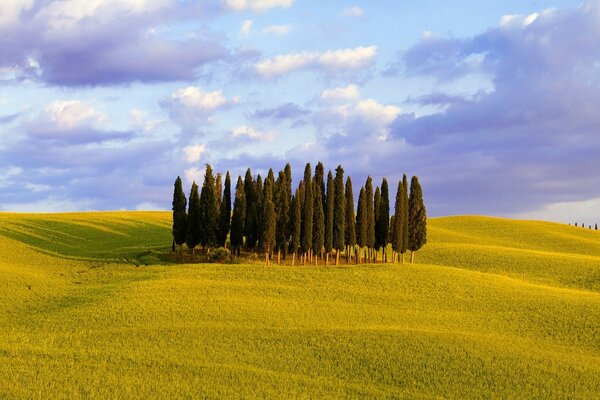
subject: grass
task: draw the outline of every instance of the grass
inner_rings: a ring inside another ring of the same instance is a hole
[[[422,264],[321,267],[264,266],[257,264],[223,265],[210,264],[168,265],[158,255],[170,249],[170,213],[94,213],[52,215],[0,214],[0,398],[403,398],[595,398],[600,390],[600,232],[554,224],[475,217],[438,218],[429,221],[429,243],[416,257]]]

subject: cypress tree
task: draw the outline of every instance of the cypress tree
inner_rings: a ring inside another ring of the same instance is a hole
[[[317,174],[315,176],[313,187],[315,192],[314,199],[314,214],[312,248],[315,255],[315,262],[316,264],[317,254],[322,254],[324,245],[325,223],[325,217],[323,207],[323,202],[321,189]]]
[[[380,201],[378,217],[378,231],[379,244],[382,249],[382,261],[387,261],[386,250],[387,246],[389,242],[390,219],[389,190],[388,184],[386,178],[383,178],[381,186]]]
[[[412,176],[409,200],[409,224],[408,247],[411,252],[411,263],[414,262],[414,252],[419,250],[426,242],[426,212],[423,200],[422,190],[417,177]]]
[[[241,177],[238,177],[236,188],[232,219],[231,222],[231,230],[230,239],[233,253],[239,257],[240,249],[243,244],[244,223],[245,219],[246,203],[244,185]]]
[[[264,209],[264,192],[262,176],[258,173],[255,183],[254,193],[253,220],[254,225],[252,235],[252,249],[256,249],[259,252],[262,248],[262,239],[263,221],[262,217]]]
[[[301,231],[302,221],[302,207],[304,200],[304,183],[305,182],[301,181],[295,195],[293,199],[293,221],[294,221],[292,233],[292,246],[293,254],[292,265],[294,265],[297,253],[300,247],[301,243],[301,237],[302,229]]]
[[[260,242],[265,253],[266,260],[266,264],[269,265],[269,259],[275,245],[276,237],[276,231],[277,217],[271,195],[272,191],[272,181],[267,178],[265,185],[263,203],[263,207],[261,223],[262,228],[261,231],[261,238]]]
[[[219,216],[221,203],[223,199],[222,195],[223,193],[223,188],[222,175],[221,173],[217,173],[215,179],[215,192],[214,190],[216,201],[216,208],[217,216],[218,214]]]
[[[366,199],[366,192],[364,187],[361,187],[359,195],[356,218],[356,232],[357,242],[359,249],[359,263],[362,258],[362,253],[367,244],[367,222]]]
[[[334,182],[335,192],[334,219],[333,217],[333,243],[336,250],[336,265],[339,265],[339,255],[341,251],[345,249],[345,224],[346,220],[345,213],[345,204],[344,181],[344,170],[340,164],[336,169],[336,173]]]
[[[598,225],[599,224],[595,223],[595,230],[598,230]]]
[[[253,209],[255,200],[254,197],[254,186],[255,184],[251,172],[250,168],[248,168],[245,174],[244,182],[244,186],[246,205],[246,209],[244,213],[245,217],[244,226],[244,235],[247,239],[247,247],[249,251],[250,249],[248,237],[249,239],[252,234],[250,233],[254,226],[253,220],[254,216]]]
[[[198,187],[195,182],[193,182],[189,199],[188,210],[188,218],[186,238],[186,244],[188,248],[192,250],[193,255],[195,251],[195,247],[200,243],[201,230],[202,232],[203,228],[200,224],[200,198],[198,192]]]
[[[373,205],[374,198],[372,182],[372,178],[369,176],[365,185],[365,200],[366,222],[366,245],[368,250],[369,258],[368,256],[370,262],[371,258],[371,254],[373,247],[374,249],[375,241],[374,204]]]
[[[276,213],[277,217],[276,232],[276,245],[278,253],[278,265],[281,261],[280,256],[282,251],[287,247],[288,238],[287,234],[289,229],[289,203],[288,186],[286,180],[285,174],[282,170],[279,174],[278,180],[279,184],[276,186],[278,187],[276,199]]]
[[[218,242],[219,246],[225,246],[226,244],[228,234],[230,230],[231,206],[231,181],[229,171],[227,171],[225,179],[225,183],[224,188],[222,199],[220,203],[219,224],[219,229]]]
[[[209,249],[217,244],[217,235],[218,229],[216,209],[215,180],[212,167],[207,163],[203,186],[200,195],[200,223],[202,228],[200,238],[200,244]]]
[[[399,181],[395,200],[395,204],[394,215],[392,220],[391,239],[393,254],[393,262],[396,262],[395,258],[398,253],[400,253],[403,246],[403,237],[404,233],[402,228],[403,226],[403,188],[402,181]]]
[[[333,221],[335,201],[335,192],[333,176],[331,171],[328,172],[327,180],[325,218],[325,239],[324,244],[326,255],[326,265],[328,262],[329,256],[333,249]]]
[[[326,208],[326,191],[324,177],[324,165],[320,161],[315,168],[314,184],[313,189],[316,193],[317,189],[320,192],[322,200],[322,207],[325,214]]]
[[[292,221],[293,219],[292,215],[291,202],[293,196],[292,183],[292,172],[291,167],[289,163],[287,163],[284,169],[284,174],[285,174],[287,190],[288,200],[288,204],[290,205],[290,209],[288,218],[289,222],[286,233],[288,240],[291,238],[293,230],[293,225]],[[284,252],[284,260],[285,260],[288,249],[287,247]],[[290,243],[291,245],[291,240]]]
[[[173,219],[172,232],[175,245],[179,245],[181,250],[186,240],[187,228],[187,214],[186,210],[187,204],[187,200],[184,193],[181,178],[177,176],[174,186],[173,202],[172,203]]]
[[[409,233],[408,235],[409,225],[409,193],[408,195],[409,187],[407,178],[405,173],[402,180],[402,243],[400,251],[401,253],[401,262],[404,263],[404,255],[408,249]]]
[[[350,248],[355,248],[356,242],[355,215],[352,181],[349,175],[346,181],[345,192],[345,204],[346,208],[345,215],[346,219],[345,226],[345,243],[348,247],[347,252],[347,262],[349,261],[350,253]]]
[[[377,260],[377,256],[378,252],[381,247],[380,239],[379,234],[379,217],[381,201],[381,195],[380,188],[376,186],[374,197],[374,207],[375,239],[374,248],[375,250],[373,256],[375,263]]]
[[[304,179],[304,184],[305,182],[302,216],[302,239],[301,243],[302,251],[305,257],[312,248],[313,224],[314,213],[313,206],[313,195],[311,173],[311,167],[309,163],[305,166]]]

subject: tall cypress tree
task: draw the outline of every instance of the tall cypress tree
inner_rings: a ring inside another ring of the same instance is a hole
[[[186,238],[186,244],[188,248],[192,250],[193,255],[195,251],[195,247],[200,243],[201,232],[203,228],[200,224],[200,198],[198,192],[198,187],[195,182],[193,182],[189,199],[188,210],[188,218]]]
[[[378,251],[381,247],[380,239],[379,234],[379,217],[381,201],[381,195],[380,188],[376,186],[374,197],[374,211],[375,233],[375,242],[374,247],[375,251],[373,257],[376,262],[377,260],[377,255]]]
[[[227,171],[225,179],[224,189],[222,199],[220,203],[219,224],[218,246],[225,246],[226,244],[228,234],[230,230],[231,206],[231,180],[230,176],[229,171]]]
[[[326,255],[326,259],[327,261],[333,249],[333,220],[334,216],[335,196],[334,179],[331,171],[329,171],[327,178],[326,200],[325,219],[325,239],[324,244]]]
[[[335,192],[335,200],[333,226],[333,243],[336,250],[336,265],[339,265],[339,255],[341,251],[345,249],[345,224],[346,220],[345,213],[345,204],[344,181],[344,170],[340,164],[336,169],[336,173],[334,182]]]
[[[204,180],[200,196],[200,223],[202,227],[200,238],[200,244],[207,248],[217,245],[217,233],[218,229],[216,209],[215,180],[212,168],[208,163],[207,165]]]
[[[301,244],[302,248],[302,252],[306,255],[312,248],[313,224],[314,213],[313,204],[313,195],[310,162],[305,166],[304,179],[305,183],[302,216],[302,240]]]
[[[326,208],[326,191],[324,177],[324,166],[322,162],[319,162],[315,168],[314,184],[313,189],[315,192],[320,191],[321,196],[322,200],[322,207],[325,214]]]
[[[181,178],[177,176],[174,186],[173,202],[172,203],[173,219],[172,232],[175,244],[179,246],[182,251],[182,245],[186,242],[187,226],[187,214],[186,210],[187,204],[187,200],[184,193]]]
[[[253,221],[254,217],[253,207],[255,202],[254,195],[254,187],[255,185],[250,168],[248,168],[245,174],[244,183],[244,189],[245,193],[246,205],[244,227],[244,235],[247,239],[247,243],[246,243],[248,250],[251,250],[249,244],[249,238],[253,235],[251,232],[255,226]]]
[[[265,182],[263,202],[263,208],[261,222],[262,229],[261,230],[261,238],[260,242],[265,253],[266,260],[266,264],[269,265],[270,254],[271,254],[275,246],[276,238],[276,233],[277,217],[271,195],[272,191],[272,181],[268,177]]]
[[[391,230],[391,236],[390,240],[392,245],[393,255],[393,262],[396,262],[395,258],[397,254],[401,252],[403,241],[403,237],[404,233],[402,228],[403,220],[403,188],[402,181],[399,181],[396,195],[395,200],[394,217],[393,215]]]
[[[373,205],[374,198],[372,182],[372,178],[369,176],[366,183],[365,188],[365,198],[366,220],[366,245],[368,249],[369,257],[369,262],[371,259],[371,254],[375,244],[375,237],[374,214],[374,203]]]
[[[402,223],[401,227],[402,233],[401,239],[402,238],[401,246],[400,250],[402,263],[404,263],[404,255],[408,249],[409,232],[409,206],[408,183],[407,178],[404,173],[402,181],[402,196],[401,200],[402,206],[401,208],[402,212]]]
[[[356,218],[356,229],[357,243],[359,247],[359,259],[362,259],[362,253],[367,245],[367,221],[366,198],[366,194],[365,187],[361,187],[359,195]]]
[[[290,205],[290,209],[288,218],[289,222],[286,233],[286,236],[289,240],[292,236],[293,229],[293,225],[292,221],[293,219],[292,214],[291,203],[293,195],[292,184],[292,172],[291,167],[289,163],[287,163],[284,169],[284,172],[286,180],[288,199],[288,204]],[[288,248],[284,253],[284,259],[285,259]]]
[[[347,263],[350,256],[350,249],[355,247],[356,243],[355,216],[353,190],[352,185],[352,181],[350,176],[348,176],[346,181],[345,192],[345,204],[346,208],[345,215],[346,219],[345,226],[345,243],[348,247],[347,252]]]
[[[221,173],[217,173],[215,177],[215,191],[214,189],[215,196],[216,212],[218,216],[220,213],[220,209],[221,203],[223,199],[222,195],[223,193],[223,188],[222,175]]]
[[[287,234],[289,229],[289,209],[290,207],[289,202],[288,187],[284,171],[279,172],[276,201],[276,212],[277,216],[276,233],[276,245],[278,253],[278,263],[280,263],[280,256],[282,249],[284,252],[287,246],[288,238]]]
[[[426,212],[423,200],[422,190],[417,177],[413,175],[411,182],[408,211],[409,209],[409,234],[408,247],[411,252],[411,263],[414,263],[414,252],[419,250],[426,242]]]
[[[244,228],[246,205],[244,186],[242,179],[238,177],[236,188],[232,219],[231,222],[231,232],[230,237],[233,253],[239,257],[240,249],[243,244]]]
[[[321,254],[324,246],[325,222],[325,217],[323,207],[323,202],[321,189],[317,174],[316,173],[313,185],[315,194],[314,197],[314,214],[312,248],[315,255],[315,262],[317,258],[317,254]]]
[[[254,203],[252,209],[253,215],[252,222],[253,224],[250,239],[250,245],[252,250],[261,250],[262,248],[261,242],[262,238],[262,217],[264,202],[263,204],[264,194],[262,177],[259,173],[255,181],[254,190]]]
[[[382,261],[387,261],[386,248],[389,242],[390,207],[389,202],[389,189],[388,184],[386,178],[383,178],[381,186],[380,201],[378,216],[377,226],[379,231],[377,235],[378,236],[379,244],[380,248],[382,248]]]
[[[305,182],[301,181],[295,195],[293,199],[293,222],[294,220],[292,235],[292,243],[293,257],[292,264],[296,263],[295,262],[296,256],[299,250],[301,245],[302,223],[302,207],[304,200],[304,183]]]

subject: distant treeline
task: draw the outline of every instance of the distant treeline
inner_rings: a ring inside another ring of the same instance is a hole
[[[598,224],[596,223],[595,222],[593,230],[598,230]],[[585,222],[584,224],[583,222],[580,226],[584,228],[586,228]],[[590,224],[589,223],[588,227],[591,231],[592,228],[592,225]],[[576,227],[578,227],[578,222],[575,222],[574,225]],[[571,225],[570,222],[569,225]]]
[[[188,200],[184,194],[181,177],[176,179],[173,200],[173,251],[176,245],[182,250],[184,243],[193,254],[199,245],[208,253],[218,247],[230,248],[232,254],[239,257],[242,250],[246,252],[264,254],[267,265],[275,256],[279,264],[291,254],[292,263],[330,263],[330,259],[335,256],[335,265],[339,264],[341,255],[345,256],[346,262],[377,262],[380,249],[382,262],[404,262],[404,254],[410,249],[412,263],[416,252],[426,243],[426,214],[421,187],[417,176],[411,177],[410,188],[405,174],[397,186],[393,215],[390,215],[389,187],[386,178],[374,191],[371,177],[367,178],[365,185],[360,188],[357,208],[354,207],[354,195],[351,177],[344,178],[344,170],[340,164],[333,175],[330,169],[326,177],[324,165],[318,162],[313,174],[310,163],[306,165],[303,178],[292,192],[292,172],[289,164],[276,176],[271,168],[264,180],[259,173],[255,178],[249,168],[244,177],[238,176],[232,208],[230,173],[226,172],[224,186],[221,174],[215,175],[211,166],[207,165],[201,191],[194,181]],[[392,256],[390,261],[385,250],[391,244]]]

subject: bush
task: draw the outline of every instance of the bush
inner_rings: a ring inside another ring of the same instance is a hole
[[[224,247],[220,247],[210,252],[209,256],[209,260],[212,262],[222,263],[230,260],[230,251]]]

